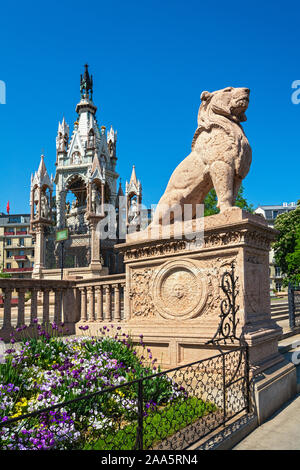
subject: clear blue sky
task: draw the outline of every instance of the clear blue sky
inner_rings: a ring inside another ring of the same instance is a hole
[[[124,183],[129,180],[133,163],[143,187],[143,202],[148,205],[157,203],[174,168],[189,153],[195,129],[201,91],[206,90],[212,91],[228,86],[248,86],[251,90],[250,103],[244,128],[253,150],[253,161],[250,172],[244,182],[246,198],[255,205],[288,202],[299,200],[300,106],[292,103],[292,82],[300,78],[300,59],[299,4],[286,2],[202,2],[198,0],[122,1],[107,2],[91,0],[87,3],[74,0],[42,2],[30,1],[2,2],[0,16],[1,63],[0,80],[5,81],[7,89],[6,104],[0,106],[0,147],[1,169],[0,211],[5,211],[9,199],[12,213],[29,212],[30,174],[38,168],[42,148],[48,172],[55,173],[55,140],[58,124],[64,115],[72,130],[76,118],[75,107],[79,99],[79,78],[87,61],[94,78],[94,101],[98,108],[97,117],[100,125],[113,126],[118,132],[118,156],[117,169]]]

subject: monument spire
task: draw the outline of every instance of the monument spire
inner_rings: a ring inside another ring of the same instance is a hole
[[[89,74],[88,64],[83,65],[85,68],[84,73],[80,75],[80,92],[81,98],[80,102],[76,105],[76,111],[79,115],[83,112],[89,112],[93,115],[95,115],[97,108],[93,102],[93,76]]]
[[[88,66],[88,64],[84,64],[85,70],[83,76],[81,74],[80,83],[80,87],[81,97],[84,98],[88,99],[92,102],[93,88],[93,77],[89,75]]]

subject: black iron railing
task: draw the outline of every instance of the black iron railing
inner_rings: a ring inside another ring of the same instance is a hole
[[[203,350],[210,356],[202,360],[127,382],[86,395],[77,397],[64,403],[60,403],[3,421],[0,413],[0,449],[24,450],[53,449],[138,450],[145,449],[178,450],[185,449],[225,424],[236,416],[250,411],[248,361],[246,348],[238,347],[218,352],[207,345]],[[35,407],[39,407],[38,396]]]
[[[288,290],[288,294],[289,314],[289,325],[291,329],[300,326],[300,286],[294,286],[290,283],[289,282]]]

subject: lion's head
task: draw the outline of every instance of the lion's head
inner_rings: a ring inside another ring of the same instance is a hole
[[[198,117],[201,117],[202,114],[206,114],[209,110],[213,113],[222,115],[237,122],[242,122],[246,121],[245,111],[248,109],[250,89],[246,88],[238,88],[228,87],[211,93],[204,90],[201,95],[201,104]]]
[[[205,130],[208,131],[214,126],[222,127],[226,132],[230,132],[232,125],[229,125],[230,121],[238,124],[247,120],[245,113],[248,107],[250,90],[247,88],[242,88],[226,87],[226,88],[213,92],[203,91],[201,95],[201,103],[198,114],[198,127],[195,133],[192,144],[192,149],[194,146],[197,138],[201,132]]]

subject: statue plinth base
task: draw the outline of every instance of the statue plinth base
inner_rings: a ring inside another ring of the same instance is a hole
[[[229,270],[234,261],[238,293],[236,298],[238,325],[237,336],[243,330],[249,349],[249,359],[252,374],[260,380],[263,374],[272,367],[278,371],[278,377],[282,377],[281,371],[284,366],[284,376],[292,383],[287,393],[283,392],[285,399],[295,388],[295,377],[294,366],[287,366],[282,356],[278,352],[278,341],[282,334],[282,330],[271,317],[270,308],[269,279],[269,254],[270,244],[275,239],[276,231],[268,226],[265,220],[260,216],[248,213],[238,208],[234,208],[223,213],[181,225],[187,239],[180,238],[176,229],[170,238],[157,238],[149,237],[149,230],[129,235],[126,242],[115,247],[124,254],[124,262],[126,266],[126,288],[125,305],[126,327],[137,341],[141,333],[145,343],[151,345],[155,355],[164,368],[168,368],[203,359],[217,353],[217,350],[207,349],[202,346],[215,335],[220,322],[221,302],[227,298],[220,285],[223,273]],[[204,231],[198,230],[190,232],[187,228],[193,225],[202,226]]]

